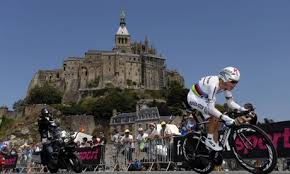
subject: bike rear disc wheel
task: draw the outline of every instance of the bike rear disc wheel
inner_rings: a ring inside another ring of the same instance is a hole
[[[245,124],[246,125],[241,125],[234,128],[231,134],[229,141],[232,151],[235,157],[241,166],[248,171],[252,173],[269,173],[273,171],[276,166],[277,160],[277,153],[271,140],[267,134],[261,129],[255,125]]]

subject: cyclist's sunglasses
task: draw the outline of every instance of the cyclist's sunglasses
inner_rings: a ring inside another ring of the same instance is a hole
[[[237,81],[234,80],[230,81],[232,84],[237,84],[239,82]]]

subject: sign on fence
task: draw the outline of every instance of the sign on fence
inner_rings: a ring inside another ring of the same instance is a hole
[[[290,157],[290,121],[283,121],[285,122],[280,122],[268,124],[264,124],[260,126],[259,127],[263,129],[269,136],[273,143],[275,148],[276,148],[278,155],[278,157]],[[262,143],[261,139],[262,138],[255,135],[253,135],[247,138],[254,145],[255,149],[256,150],[249,151],[239,139],[235,142],[235,146],[237,147],[237,151],[244,154],[249,158],[254,157],[258,158],[263,156],[266,153],[262,152],[268,148]],[[232,153],[230,153],[229,148],[229,146],[224,153],[224,157],[227,158],[233,158]]]
[[[79,154],[80,159],[83,163],[85,165],[92,165],[92,166],[100,164],[100,162],[102,155],[102,146],[100,145],[98,146],[90,147],[86,147],[78,148],[76,149]]]
[[[278,155],[278,157],[290,157],[290,121],[283,121],[285,122],[280,122],[268,124],[264,124],[259,126],[261,128],[268,134],[274,145],[277,151]],[[259,158],[259,157],[263,157],[264,152],[263,151],[267,148],[262,142],[260,138],[260,137],[254,135],[249,137],[248,137],[250,142],[255,146],[255,150],[250,151],[245,147],[241,141],[236,141],[236,146],[238,151],[240,151],[245,154],[248,158],[254,157]],[[172,161],[179,162],[183,161],[184,160],[183,151],[183,145],[184,137],[174,137],[172,152]],[[223,157],[226,158],[234,158],[229,146],[226,146],[225,152],[223,153]]]
[[[16,155],[5,155],[4,158],[5,158],[5,162],[4,169],[12,169],[16,168],[17,161],[17,157],[19,156]]]

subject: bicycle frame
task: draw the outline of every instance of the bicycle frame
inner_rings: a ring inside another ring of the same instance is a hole
[[[232,128],[224,125],[225,126],[224,128],[224,132],[223,130],[221,141],[219,138],[219,141],[221,145],[223,148],[224,149],[225,149],[227,142],[228,144],[228,139],[230,134],[232,130]],[[204,122],[197,123],[197,125],[205,125],[210,121],[202,121]],[[205,137],[201,135],[201,141],[205,144],[204,140],[205,140],[206,137]],[[220,121],[220,122],[224,123],[221,121]],[[219,136],[221,136],[220,134]]]

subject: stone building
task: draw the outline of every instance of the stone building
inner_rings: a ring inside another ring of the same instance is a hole
[[[144,42],[131,42],[131,36],[126,28],[125,15],[123,10],[120,15],[120,24],[115,36],[115,45],[111,51],[95,50],[89,50],[85,52],[84,57],[69,57],[64,60],[62,69],[52,70],[39,70],[34,76],[30,83],[28,92],[37,85],[42,86],[43,84],[48,83],[56,88],[63,93],[63,103],[72,102],[76,102],[79,98],[81,92],[102,89],[109,86],[123,88],[157,90],[168,87],[168,80],[177,79],[181,79],[180,82],[183,83],[183,78],[177,71],[174,73],[169,73],[170,77],[168,78],[167,72],[171,71],[166,69],[166,65],[165,58],[158,54],[155,48],[151,47],[146,36]]]
[[[145,130],[148,128],[148,124],[150,123],[154,123],[158,124],[160,121],[160,117],[159,112],[157,107],[150,107],[144,106],[139,109],[137,108],[136,112],[126,113],[122,113],[116,114],[111,117],[110,124],[110,128],[112,133],[114,129],[118,129],[119,131],[124,132],[125,129],[129,129],[133,134],[137,133],[137,129],[141,127]]]
[[[183,86],[184,86],[184,78],[181,76],[179,74],[177,70],[168,70],[167,73],[167,82],[171,82],[173,81],[177,82]]]

